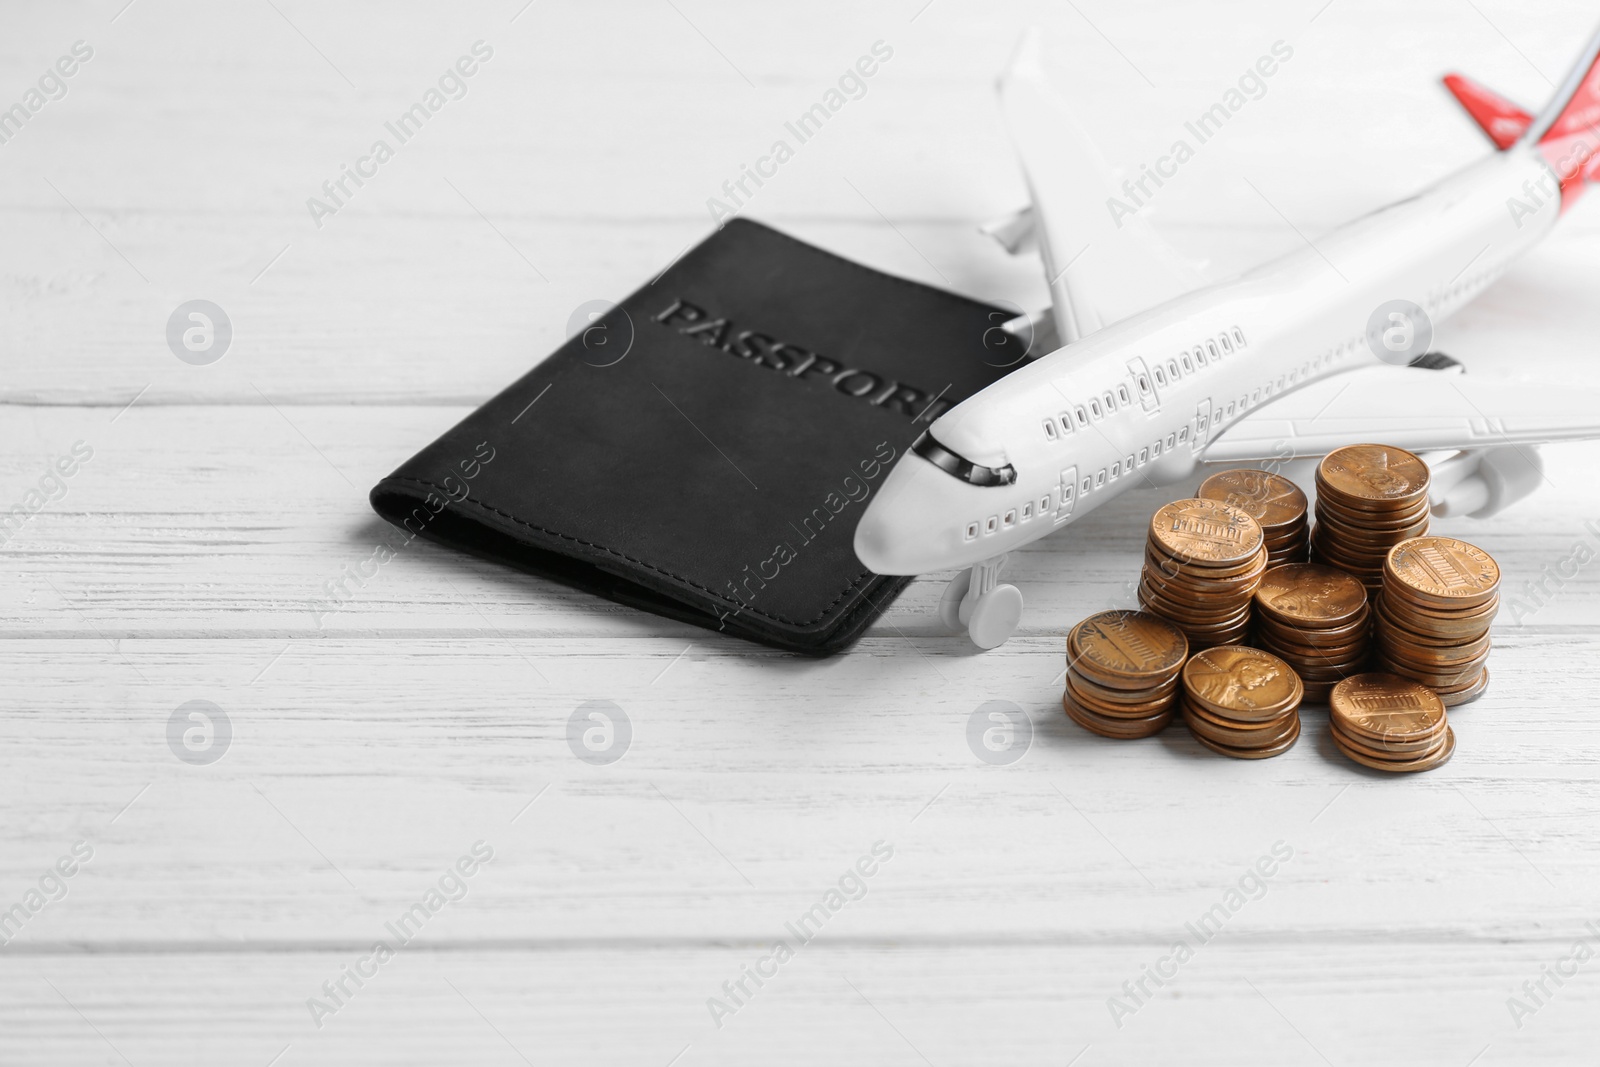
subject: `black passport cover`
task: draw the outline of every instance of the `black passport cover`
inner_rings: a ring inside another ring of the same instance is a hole
[[[734,219],[375,486],[370,501],[380,516],[423,537],[632,606],[788,650],[823,656],[847,647],[910,579],[875,575],[860,565],[852,546],[855,524],[892,465],[938,414],[1003,375],[1018,359],[1017,344],[997,328],[1014,313],[863,267],[754,222]]]

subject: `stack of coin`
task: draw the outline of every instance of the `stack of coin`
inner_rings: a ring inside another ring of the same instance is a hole
[[[1304,684],[1306,702],[1323,703],[1336,683],[1365,669],[1369,652],[1370,614],[1366,589],[1360,581],[1346,572],[1317,564],[1299,563],[1268,569],[1255,593],[1255,645],[1280,657],[1294,669]]]
[[[1428,492],[1430,478],[1428,466],[1414,454],[1391,445],[1359,444],[1335,450],[1323,459],[1316,473],[1316,524],[1310,536],[1313,560],[1348,571],[1362,580],[1374,595],[1382,584],[1384,559],[1389,549],[1401,541],[1427,533],[1429,517]]]
[[[1455,741],[1442,700],[1430,689],[1390,673],[1367,673],[1348,678],[1335,686],[1330,695],[1330,723],[1333,742],[1347,757],[1371,769],[1393,772],[1424,771],[1444,764],[1453,753]]]
[[[1237,758],[1256,759],[1279,755],[1293,745],[1300,735],[1299,707],[1303,693],[1302,682],[1286,662],[1264,651],[1244,646],[1231,645],[1208,649],[1192,656],[1182,671],[1184,693],[1180,703],[1185,721],[1198,742],[1216,752]]]
[[[1138,598],[1144,608],[1174,623],[1187,637],[1191,650],[1238,642],[1248,633],[1251,598],[1267,564],[1268,555],[1260,525],[1242,509],[1212,499],[1194,498],[1174,502],[1158,509],[1151,522]]]
[[[1221,472],[1206,479],[1195,492],[1197,497],[1217,500],[1240,508],[1257,520],[1263,531],[1264,543],[1268,553],[1267,569],[1285,564],[1305,562],[1308,558],[1309,532],[1307,497],[1299,487],[1287,479],[1264,470],[1241,468]]]
[[[1378,601],[1376,633],[1380,663],[1388,670],[1435,690],[1447,707],[1465,703],[1481,695],[1488,685],[1487,658],[1491,647],[1490,626],[1498,607],[1499,568],[1486,551],[1451,537],[1427,536],[1407,540],[1393,547],[1385,559],[1383,589]]]
[[[1125,610],[1101,612],[1082,621],[1069,633],[1067,645],[1067,685],[1062,704],[1069,717],[1086,729],[1106,737],[1128,739],[1150,736],[1165,728],[1173,718],[1179,677],[1189,649],[1183,633],[1166,621],[1148,613]]]

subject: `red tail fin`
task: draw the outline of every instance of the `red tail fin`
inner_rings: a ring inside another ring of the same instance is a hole
[[[1533,116],[1499,95],[1461,75],[1449,74],[1443,80],[1445,85],[1500,150],[1505,150],[1517,141],[1533,122]]]
[[[1584,53],[1548,106],[1533,123],[1528,136],[1536,139],[1539,150],[1560,181],[1563,211],[1580,195],[1600,153],[1600,34],[1590,41]]]

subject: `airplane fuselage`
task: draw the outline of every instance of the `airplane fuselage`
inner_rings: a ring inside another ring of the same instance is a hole
[[[1207,442],[1261,405],[1307,383],[1377,362],[1368,340],[1369,319],[1389,300],[1410,300],[1437,324],[1477,294],[1553,227],[1559,214],[1555,174],[1535,150],[1518,148],[1475,163],[1417,195],[1347,224],[1307,246],[1222,284],[1200,289],[1096,332],[1029,364],[964,401],[931,424],[929,433],[940,453],[963,460],[983,477],[962,477],[913,452],[903,456],[863,516],[854,545],[863,563],[880,574],[917,574],[976,565],[1062,528],[1133,486],[1170,484],[1190,477]],[[1542,205],[1532,212],[1513,210],[1513,202]]]

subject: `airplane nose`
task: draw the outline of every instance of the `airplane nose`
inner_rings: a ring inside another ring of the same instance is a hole
[[[883,506],[884,496],[881,491],[879,496],[871,501],[858,524],[854,536],[854,550],[861,563],[871,571],[878,574],[895,574],[896,559],[894,552],[901,540],[895,527],[894,517],[888,508]]]
[[[875,573],[889,575],[916,575],[943,568],[940,546],[949,524],[949,495],[959,495],[963,485],[919,455],[908,453],[897,463],[867,507],[854,533],[854,549],[862,564]]]

